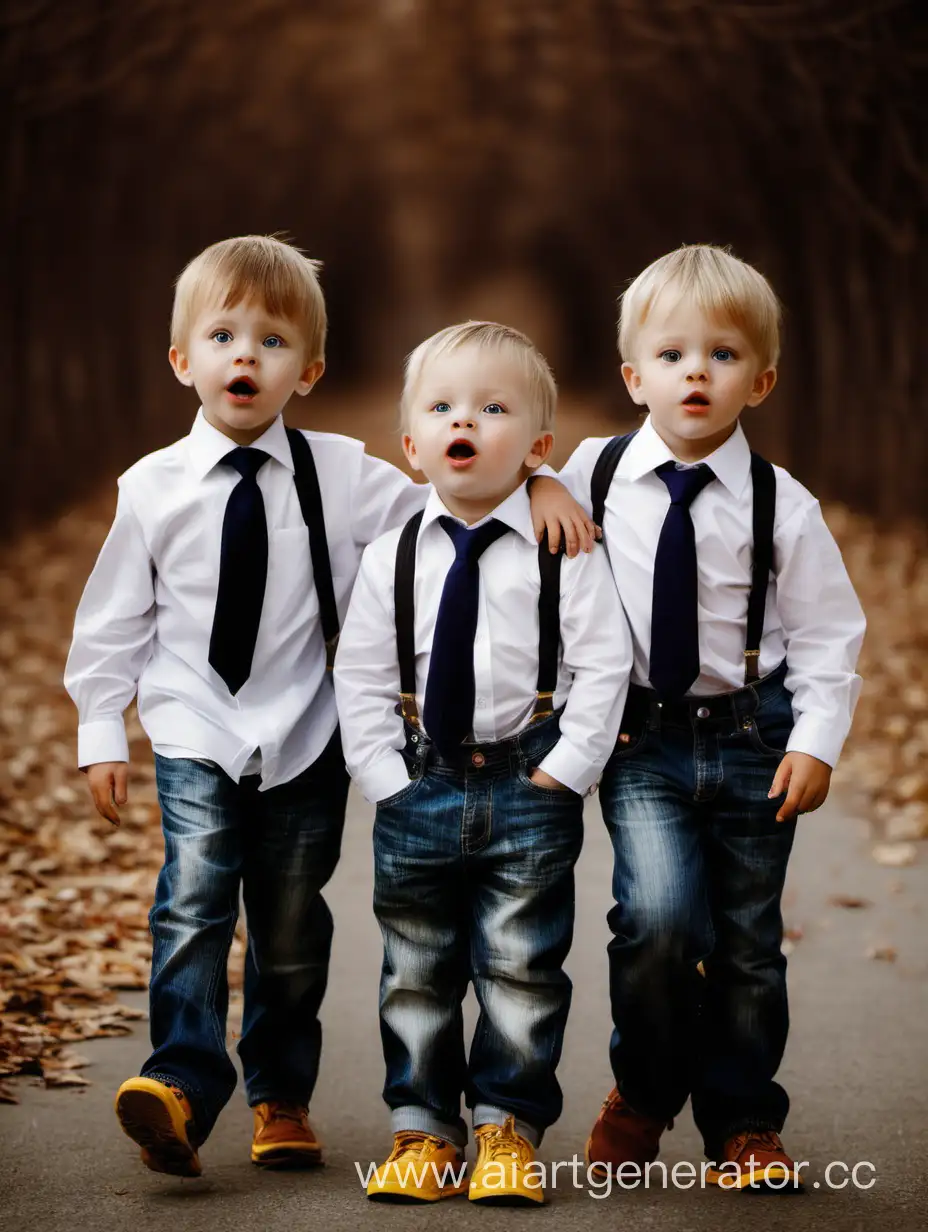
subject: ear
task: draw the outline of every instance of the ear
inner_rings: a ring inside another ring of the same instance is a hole
[[[301,396],[308,394],[314,385],[321,377],[325,368],[325,362],[321,359],[317,359],[308,365],[300,376],[294,391]]]
[[[419,460],[414,440],[410,434],[404,434],[402,438],[402,447],[407,460],[409,464],[414,471],[421,471],[422,467]]]
[[[169,351],[169,361],[178,381],[188,387],[194,386],[194,378],[189,366],[189,362],[187,356],[181,353],[176,346],[172,346]]]
[[[541,435],[534,441],[524,461],[524,465],[532,470],[537,469],[546,461],[551,452],[554,442],[554,435],[549,432]]]
[[[631,363],[626,362],[622,364],[621,370],[622,376],[629,394],[634,402],[638,405],[645,405],[645,396],[642,385],[641,378]]]
[[[777,378],[777,371],[774,366],[757,375],[746,403],[747,406],[755,407],[765,400],[775,386]]]

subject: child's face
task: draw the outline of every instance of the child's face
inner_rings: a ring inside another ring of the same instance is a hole
[[[207,421],[242,446],[257,439],[276,418],[294,392],[304,396],[320,376],[324,366],[321,360],[305,364],[303,340],[293,322],[271,316],[260,303],[244,300],[231,309],[215,306],[204,309],[194,320],[184,352],[173,346],[168,357],[180,382],[197,389]]]
[[[764,400],[775,384],[776,368],[762,368],[757,352],[743,332],[732,324],[707,316],[691,301],[666,290],[657,300],[635,340],[635,357],[622,365],[622,374],[634,402],[649,407],[652,425],[675,455],[683,461],[696,461],[709,455],[727,439],[745,406],[755,406]]]
[[[403,447],[412,468],[422,471],[435,487],[450,512],[470,523],[484,516],[510,495],[549,455],[554,435],[537,430],[533,395],[529,379],[515,358],[504,351],[470,344],[429,360],[410,396]]]

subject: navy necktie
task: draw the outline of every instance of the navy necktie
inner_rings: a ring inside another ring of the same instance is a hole
[[[257,473],[270,455],[259,449],[238,447],[224,457],[221,464],[232,466],[242,477],[229,495],[224,515],[222,530],[219,581],[208,656],[209,662],[226,683],[232,696],[237,693],[249,676],[259,627],[266,583],[268,556],[268,535],[263,497],[257,482]]]
[[[706,464],[680,470],[672,460],[656,468],[656,473],[668,487],[671,500],[660,534],[654,566],[649,680],[659,696],[665,700],[677,699],[683,696],[700,673],[698,628],[698,583],[695,535],[689,508],[701,490],[716,477]]]
[[[439,522],[454,544],[456,556],[444,582],[433,639],[423,710],[423,721],[429,737],[441,752],[451,754],[472,731],[475,700],[475,685],[473,656],[478,616],[479,582],[479,557],[487,547],[510,529],[507,525],[493,519],[474,529],[469,529],[449,517],[439,517]]]

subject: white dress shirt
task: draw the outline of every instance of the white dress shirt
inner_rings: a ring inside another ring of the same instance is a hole
[[[631,641],[605,554],[599,548],[562,561],[560,585],[560,657],[554,707],[564,706],[558,741],[539,767],[572,790],[584,794],[596,781],[615,744],[625,700],[631,661]],[[396,713],[400,684],[395,631],[394,574],[399,532],[390,532],[366,549],[336,658],[335,683],[346,762],[366,798],[374,803],[395,794],[410,781],[400,751],[405,744],[403,718]],[[475,687],[474,736],[477,742],[495,742],[519,733],[528,723],[535,702],[538,667],[540,573],[527,491],[524,483],[489,515],[513,528],[483,551],[479,559],[480,584],[477,630],[473,648]],[[416,698],[421,717],[435,626],[445,577],[455,558],[455,546],[436,519],[449,513],[434,491],[427,502],[416,546],[415,612]]]
[[[295,486],[290,446],[280,416],[253,445],[270,455],[256,477],[265,503],[269,542],[267,582],[251,674],[235,697],[207,661],[218,585],[221,536],[226,502],[240,475],[219,461],[237,445],[205,420],[201,409],[187,437],[140,460],[120,477],[116,517],[80,601],[64,682],[79,711],[78,764],[129,760],[122,712],[138,690],[139,718],[157,753],[213,760],[236,782],[245,771],[261,773],[261,790],[289,781],[318,758],[337,727],[334,690],[325,670],[325,651],[306,529]],[[367,455],[362,442],[340,435],[305,431],[313,451],[321,492],[339,618],[344,618],[363,549],[368,543],[422,509],[430,491],[386,462]]]
[[[787,658],[786,687],[792,691],[795,724],[787,749],[809,754],[834,767],[848,733],[862,681],[855,671],[866,620],[838,549],[814,497],[784,469],[775,466],[777,495],[774,534],[774,574],[769,581],[758,671],[764,677]],[[753,490],[748,443],[739,424],[730,439],[703,460],[717,476],[691,505],[698,560],[698,620],[701,672],[689,692],[695,697],[743,687],[747,611],[753,556]],[[604,517],[604,537],[619,593],[631,626],[634,643],[633,682],[648,687],[653,571],[659,536],[670,501],[668,490],[654,468],[675,458],[648,419],[623,454],[608,494]],[[595,463],[610,438],[591,438],[580,444],[559,476],[588,511],[591,507],[590,482]]]

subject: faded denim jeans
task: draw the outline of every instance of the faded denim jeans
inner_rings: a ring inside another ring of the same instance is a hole
[[[463,1146],[468,1136],[460,1111],[462,1093],[477,1125],[514,1116],[518,1130],[535,1143],[561,1112],[562,1094],[555,1075],[571,998],[571,982],[562,967],[571,945],[575,906],[574,867],[582,846],[582,798],[570,790],[549,790],[532,783],[527,775],[559,738],[557,715],[507,741],[463,748],[457,765],[447,763],[413,732],[407,745],[412,781],[404,790],[378,805],[375,826],[375,910],[385,943],[379,1005],[386,1070],[384,1098],[392,1110],[393,1131],[415,1128]],[[480,1006],[478,1024],[467,1056],[460,1005],[471,980]]]
[[[154,941],[150,990],[150,1030],[153,1050],[141,1074],[180,1086],[189,1096],[202,1140],[236,1087],[236,1072],[225,1043],[228,1000],[227,963],[243,893],[248,929],[242,1034],[238,1046],[250,1106],[271,1098],[307,1104],[316,1082],[321,1046],[320,1006],[326,988],[333,922],[321,892],[331,877],[339,856],[348,785],[338,733],[316,762],[290,782],[259,793],[259,776],[246,776],[237,784],[212,762],[155,757],[166,859],[158,878],[150,925]]]
[[[621,729],[631,740],[618,746],[606,769],[600,790],[603,814],[614,848],[614,906],[607,917],[613,936],[608,946],[613,1023],[611,1061],[618,1088],[635,1110],[667,1120],[678,1114],[689,1096],[710,1159],[719,1159],[723,1141],[741,1129],[781,1129],[790,1105],[785,1090],[774,1080],[788,1036],[788,1013],[780,902],[796,823],[774,820],[781,800],[767,797],[794,721],[782,668],[755,685],[712,700],[712,715],[699,717],[701,697],[659,708],[649,690],[632,688]]]

